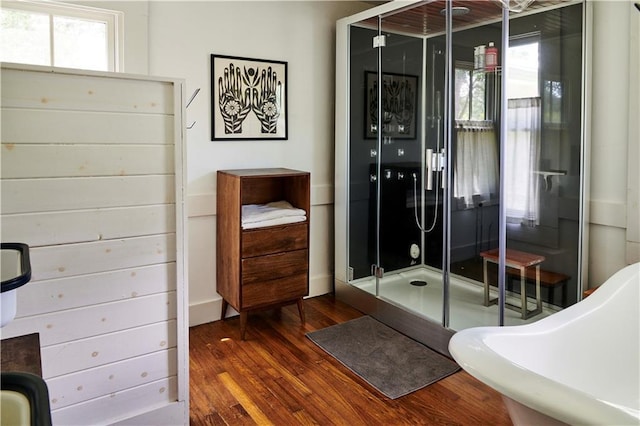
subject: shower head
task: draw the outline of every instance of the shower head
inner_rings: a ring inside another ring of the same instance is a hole
[[[453,6],[451,10],[452,10],[452,16],[459,16],[468,14],[471,10],[467,7],[461,6]],[[446,9],[442,9],[440,12],[441,15],[446,15]]]

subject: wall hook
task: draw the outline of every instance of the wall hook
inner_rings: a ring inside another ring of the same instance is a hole
[[[201,88],[197,88],[193,93],[189,99],[186,104],[185,109],[187,109],[190,105],[199,92]],[[194,126],[196,122],[197,121],[193,121],[191,124],[186,126],[187,129],[192,129]]]
[[[187,109],[197,95],[199,93],[200,89],[201,88],[199,88],[195,90],[187,102],[185,109],[186,107]]]

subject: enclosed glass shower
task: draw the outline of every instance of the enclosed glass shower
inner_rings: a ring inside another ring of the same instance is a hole
[[[579,301],[585,276],[586,234],[585,230],[588,140],[585,130],[588,47],[588,4],[580,1],[484,1],[439,1],[392,2],[339,21],[337,25],[335,249],[335,280],[337,297],[426,343],[444,351],[451,332],[472,326],[521,324],[534,321]]]

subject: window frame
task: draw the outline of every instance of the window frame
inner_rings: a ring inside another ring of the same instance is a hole
[[[107,32],[107,71],[114,72],[122,72],[124,68],[123,29],[124,16],[123,12],[80,5],[49,1],[27,0],[3,0],[0,6],[0,8],[44,14],[47,14],[49,18],[49,35],[50,51],[49,66],[55,67],[54,58],[55,54],[54,47],[54,38],[53,17],[55,16],[89,20],[105,23]]]

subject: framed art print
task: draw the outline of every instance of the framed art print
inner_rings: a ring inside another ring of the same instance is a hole
[[[287,112],[287,63],[283,62],[227,56],[211,54],[211,87],[212,141],[247,140],[284,140],[288,139]]]
[[[382,126],[378,122],[378,83],[377,72],[365,72],[366,89],[365,98],[365,138],[377,138],[378,130],[382,127],[382,136],[403,139],[416,139],[418,89],[418,76],[382,73]]]

